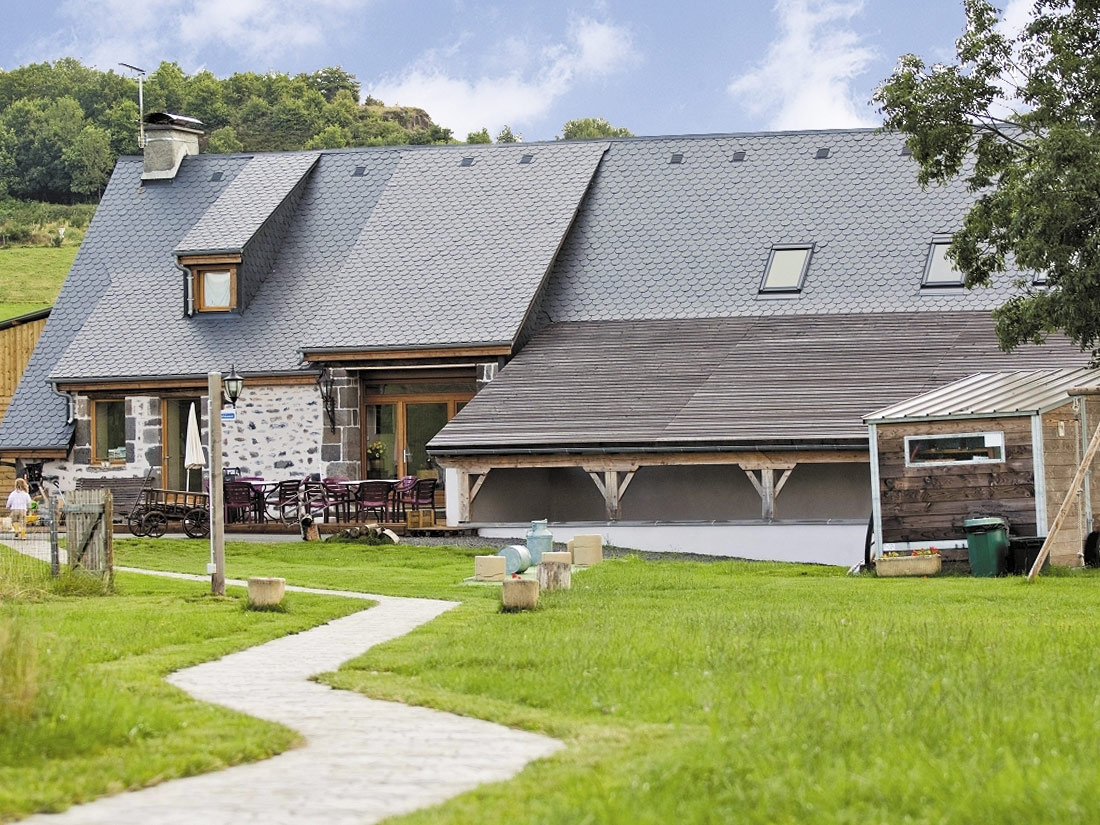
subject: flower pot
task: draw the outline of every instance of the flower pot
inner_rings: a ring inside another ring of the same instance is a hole
[[[882,577],[917,576],[935,576],[941,571],[942,561],[938,554],[931,555],[886,557],[878,558],[875,563],[876,575]]]

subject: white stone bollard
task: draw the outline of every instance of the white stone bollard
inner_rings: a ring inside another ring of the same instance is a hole
[[[285,579],[281,578],[255,577],[248,579],[248,599],[251,606],[259,607],[280,605],[285,594]]]
[[[538,602],[539,586],[537,580],[513,578],[504,579],[502,590],[502,607],[507,612],[535,609]]]
[[[573,563],[579,566],[590,566],[602,562],[603,556],[602,536],[595,534],[577,535],[569,542],[570,549],[572,553]]]
[[[502,582],[505,578],[506,570],[506,559],[502,556],[492,555],[494,556],[476,556],[474,568],[475,572],[474,576],[475,580],[480,581]]]

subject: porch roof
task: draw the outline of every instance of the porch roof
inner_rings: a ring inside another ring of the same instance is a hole
[[[819,449],[867,443],[862,417],[867,409],[902,400],[970,373],[975,362],[995,368],[1081,366],[1087,357],[1064,339],[1052,339],[1045,347],[1025,346],[1010,355],[999,351],[989,314],[972,312],[717,318],[676,321],[557,323],[542,331],[428,445],[432,453],[458,455],[587,447],[612,452],[647,447],[674,449],[707,445],[811,445]]]

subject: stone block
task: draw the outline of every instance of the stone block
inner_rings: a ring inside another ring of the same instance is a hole
[[[571,553],[567,551],[554,551],[552,552],[544,552],[541,557],[540,563],[543,562],[572,563],[572,558]]]
[[[568,543],[572,553],[573,563],[579,566],[591,566],[603,561],[602,536],[596,535],[577,535]]]
[[[90,445],[91,441],[90,419],[86,418],[78,418],[75,423],[75,431],[74,442],[78,445]]]
[[[271,606],[280,604],[285,594],[285,578],[254,577],[248,579],[248,598],[250,606]]]
[[[492,555],[494,556],[475,556],[474,579],[480,581],[487,581],[502,582],[505,578],[506,561],[504,557]]]
[[[323,444],[321,451],[321,460],[327,462],[335,462],[341,460],[341,450],[339,444]]]
[[[538,604],[539,585],[536,580],[515,578],[504,579],[502,587],[502,607],[505,612],[510,612],[534,609]]]
[[[538,565],[537,572],[537,578],[540,589],[545,591],[566,590],[571,588],[571,565],[568,559],[560,561],[547,561],[547,556],[554,555],[568,556],[568,553],[555,554],[545,553]]]

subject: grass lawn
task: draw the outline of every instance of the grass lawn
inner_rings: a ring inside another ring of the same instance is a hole
[[[210,597],[208,584],[123,574],[116,575],[116,595],[96,598],[46,596],[36,601],[0,601],[0,821],[8,821],[38,810],[58,810],[102,795],[270,756],[295,744],[298,736],[287,728],[193,700],[161,679],[168,672],[325,622],[363,608],[363,601],[290,593],[285,613],[243,610],[243,589],[230,588],[227,599]]]
[[[428,811],[402,818],[400,823],[472,823],[955,823],[1100,821],[1100,766],[1095,756],[1100,734],[1100,657],[1096,656],[1099,578],[1089,574],[1045,577],[1031,587],[1020,579],[980,580],[961,577],[929,580],[850,578],[833,569],[734,562],[702,563],[614,560],[575,576],[573,590],[544,597],[542,610],[527,614],[500,614],[492,588],[454,585],[473,570],[469,551],[395,550],[294,544],[230,546],[230,575],[278,574],[297,583],[462,598],[465,604],[403,638],[374,649],[324,680],[371,695],[442,708],[561,736],[570,747],[506,783],[488,786]],[[204,561],[200,551],[163,540],[154,554],[150,542],[118,542],[121,561],[194,569]],[[401,552],[411,567],[400,571]]]
[[[79,247],[75,244],[58,247],[13,247],[0,249],[0,321],[52,305],[72,265]]]

